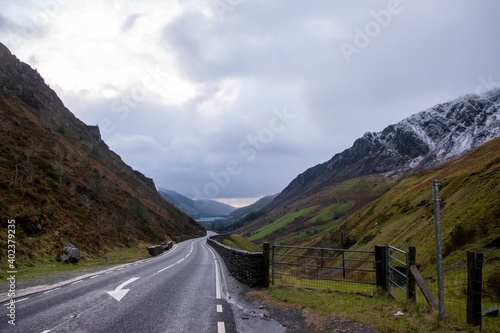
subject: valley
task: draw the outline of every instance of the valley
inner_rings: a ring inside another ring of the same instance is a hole
[[[0,13],[0,301],[2,309],[0,332],[141,332],[293,333],[368,332],[500,332],[500,75],[498,38],[500,2],[490,1],[281,1],[202,0],[198,1],[75,1],[53,0],[45,1],[6,1]]]

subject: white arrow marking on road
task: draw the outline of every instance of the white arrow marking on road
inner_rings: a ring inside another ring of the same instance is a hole
[[[119,301],[128,293],[130,289],[121,289],[125,286],[139,279],[139,277],[134,277],[136,278],[132,278],[119,285],[114,291],[108,291],[107,293],[111,296],[118,301]]]

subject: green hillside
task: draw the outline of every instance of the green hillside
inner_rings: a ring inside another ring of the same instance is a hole
[[[344,181],[325,188],[317,192],[312,196],[297,201],[290,205],[286,205],[267,213],[236,231],[257,244],[264,242],[273,242],[277,244],[309,244],[315,241],[317,237],[334,229],[351,214],[370,202],[380,197],[397,183],[398,177],[387,177],[383,175],[370,175]]]
[[[464,259],[465,250],[480,250],[484,252],[487,260],[499,262],[500,258],[500,137],[477,148],[459,159],[436,168],[416,173],[407,177],[378,199],[353,214],[330,232],[322,236],[318,242],[318,246],[335,247],[340,246],[340,231],[347,237],[356,249],[372,249],[376,245],[388,244],[405,249],[410,245],[417,246],[418,261],[425,266],[435,263],[434,213],[433,209],[432,182],[436,178],[440,183],[440,192],[443,248],[446,265],[450,266]]]

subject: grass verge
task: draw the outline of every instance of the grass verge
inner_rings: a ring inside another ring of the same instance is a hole
[[[309,290],[297,288],[277,287],[275,286],[261,292],[261,295],[254,295],[263,298],[270,298],[280,306],[287,307],[293,306],[304,309],[305,316],[315,318],[307,322],[314,322],[312,331],[320,331],[332,321],[332,317],[345,319],[354,322],[370,324],[379,332],[454,332],[458,331],[469,332],[479,332],[479,329],[472,328],[465,325],[461,325],[449,319],[439,322],[437,318],[437,313],[430,311],[428,307],[424,307],[410,303],[403,303],[384,296],[373,296],[361,293],[357,294],[327,291]],[[400,311],[405,314],[400,316],[394,316]]]
[[[57,262],[55,259],[42,265],[30,267],[22,267],[17,270],[16,279],[20,281],[26,281],[35,280],[38,278],[68,272],[78,272],[97,267],[121,264],[126,263],[133,262],[150,257],[149,253],[145,249],[149,244],[139,244],[137,247],[116,247],[109,250],[104,254],[98,258],[94,258],[82,253],[82,259],[76,264],[68,264],[61,262]],[[0,274],[0,282],[6,282],[6,278],[8,277],[7,270],[2,267]]]

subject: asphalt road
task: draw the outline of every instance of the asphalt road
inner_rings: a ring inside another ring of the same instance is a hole
[[[206,237],[180,243],[161,255],[82,278],[73,282],[15,299],[15,325],[9,324],[10,304],[5,302],[1,304],[0,332],[44,333],[69,332],[73,333],[82,332],[142,332],[195,332],[233,332],[237,330],[232,307],[224,297],[224,286],[220,281],[220,264],[215,253],[206,243]]]

